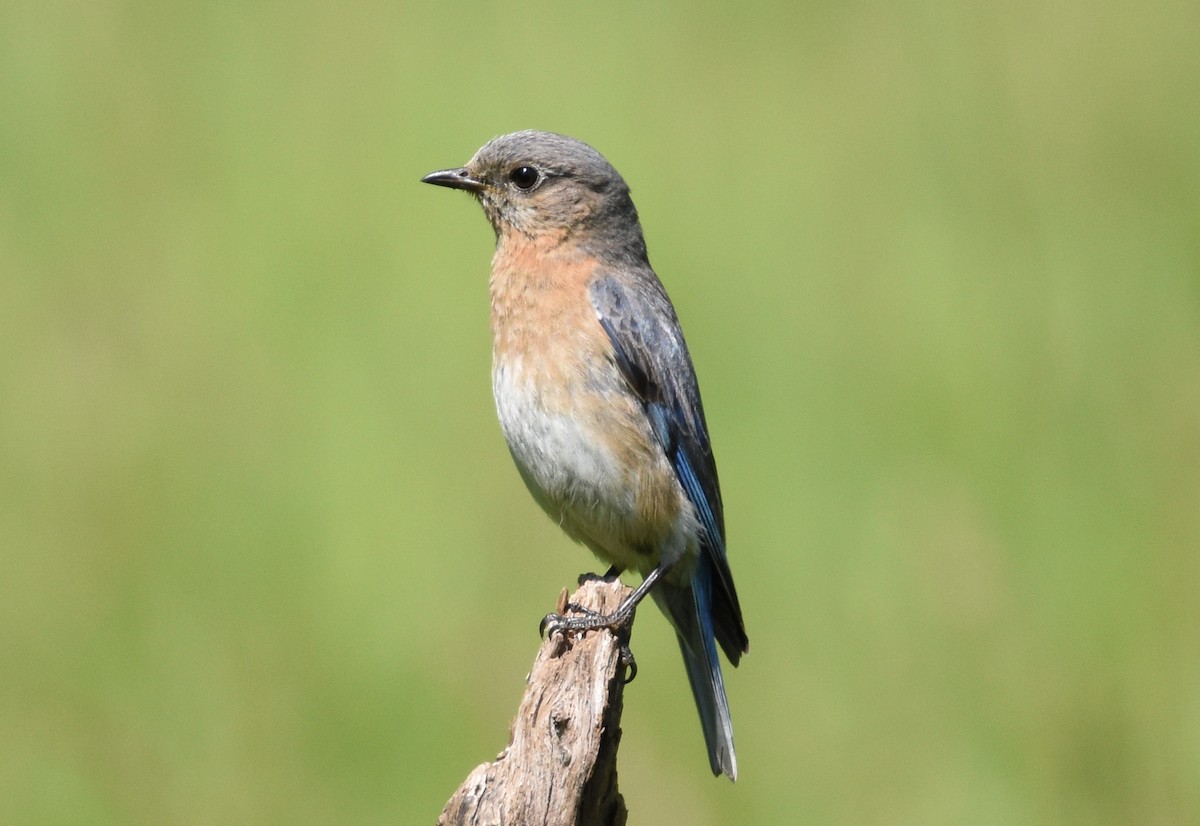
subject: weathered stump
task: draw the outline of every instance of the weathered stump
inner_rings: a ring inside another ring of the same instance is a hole
[[[549,826],[622,826],[628,814],[617,786],[616,756],[621,733],[619,726],[626,669],[621,657],[623,641],[615,631],[604,629],[565,639],[556,634],[543,641],[527,681],[527,687],[511,729],[509,744],[494,762],[477,766],[448,801],[438,820],[439,826],[517,826],[528,823]],[[631,590],[617,581],[588,577],[569,601],[595,612],[610,614]]]

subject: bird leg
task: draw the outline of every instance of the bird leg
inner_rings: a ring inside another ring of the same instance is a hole
[[[539,634],[553,636],[560,633],[564,638],[569,634],[604,628],[609,628],[619,632],[621,662],[630,670],[624,684],[632,682],[638,672],[636,662],[628,643],[628,627],[638,605],[666,570],[663,565],[659,565],[650,572],[639,586],[611,613],[606,615],[573,603],[566,603],[565,610],[582,616],[567,616],[557,613],[546,614],[539,626]],[[603,577],[607,579],[620,573],[615,566]]]
[[[606,615],[586,609],[578,610],[583,616],[566,616],[555,613],[547,614],[540,623],[539,631],[542,635],[560,633],[580,632],[602,628],[616,628],[628,624],[638,604],[648,593],[664,572],[664,568],[660,565],[651,571],[637,588],[611,613]],[[581,608],[581,606],[567,605],[568,610]]]

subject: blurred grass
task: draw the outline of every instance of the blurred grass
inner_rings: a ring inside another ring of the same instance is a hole
[[[0,805],[0,820],[13,823],[430,822],[466,771],[501,749],[544,610],[589,560],[536,511],[511,468],[490,409],[485,280],[492,235],[469,200],[418,186],[423,172],[462,162],[488,137],[517,128],[553,128],[596,144],[632,182],[656,267],[673,293],[697,361],[725,489],[732,553],[754,651],[728,679],[744,778],[734,786],[708,778],[697,722],[666,624],[651,611],[637,626],[640,677],[627,699],[621,783],[637,823],[1191,823],[1200,820],[1200,103],[1200,13],[1185,4],[1023,3],[993,9],[935,2],[738,6],[714,4],[493,5],[32,3],[14,0],[0,9]]]

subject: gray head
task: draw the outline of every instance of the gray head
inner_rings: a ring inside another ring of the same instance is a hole
[[[579,140],[553,133],[528,130],[497,137],[479,149],[465,167],[438,171],[423,177],[423,182],[469,191],[478,198],[500,241],[513,232],[530,239],[559,242],[570,238],[593,251],[645,259],[645,248],[638,218],[625,181],[599,152]]]

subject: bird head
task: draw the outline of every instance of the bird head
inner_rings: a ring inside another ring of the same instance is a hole
[[[497,137],[481,147],[464,167],[436,171],[422,178],[422,182],[468,191],[478,199],[499,240],[514,232],[533,240],[549,235],[560,241],[575,238],[585,245],[597,237],[616,247],[641,246],[644,258],[644,246],[637,214],[624,179],[599,152],[583,142],[559,134],[536,131],[522,131]]]

